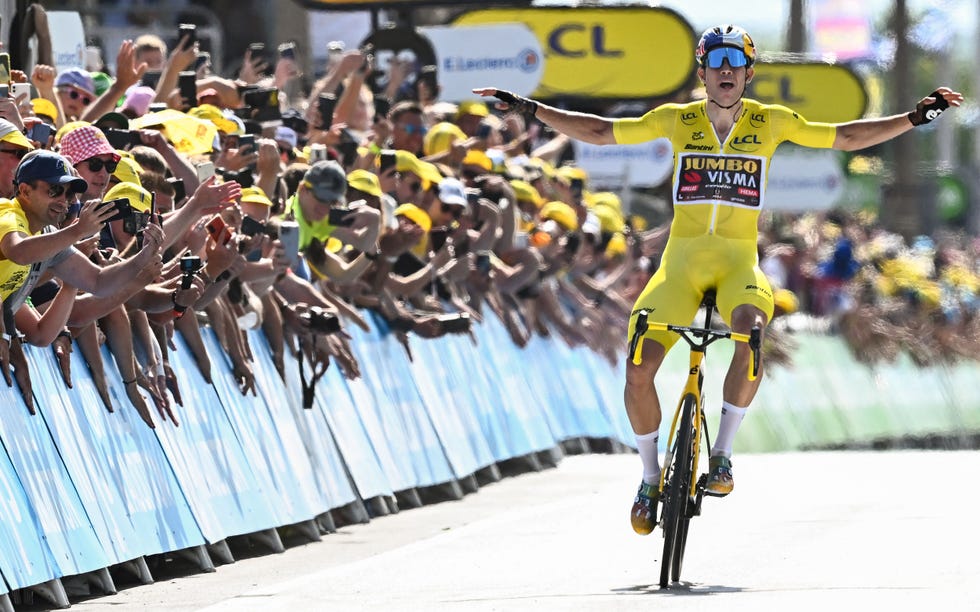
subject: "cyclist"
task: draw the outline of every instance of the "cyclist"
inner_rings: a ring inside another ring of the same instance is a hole
[[[716,289],[718,311],[735,332],[748,333],[757,325],[764,328],[774,312],[771,288],[757,262],[757,221],[764,202],[768,165],[778,144],[786,140],[807,147],[852,151],[879,144],[935,119],[948,105],[959,106],[964,96],[944,86],[918,102],[913,112],[836,124],[810,122],[784,106],[763,104],[743,96],[753,77],[756,49],[750,35],[739,26],[724,25],[706,29],[695,48],[697,75],[704,86],[707,98],[686,104],[663,104],[639,118],[615,119],[561,110],[502,90],[487,88],[473,90],[477,95],[494,96],[504,103],[499,106],[530,114],[567,136],[595,144],[634,144],[666,136],[673,144],[675,170],[672,183],[674,214],[661,265],[637,299],[630,320],[628,338],[632,336],[638,310],[651,309],[653,320],[680,325],[690,325],[706,289]],[[631,523],[637,534],[650,534],[656,523],[660,471],[657,445],[661,411],[654,383],[655,375],[677,336],[669,332],[651,332],[641,348],[641,366],[627,362],[625,404],[643,466],[642,480],[631,510]],[[738,343],[724,383],[719,432],[710,451],[707,493],[724,497],[734,488],[730,460],[734,435],[762,379],[749,382],[746,375],[751,353],[747,344]]]

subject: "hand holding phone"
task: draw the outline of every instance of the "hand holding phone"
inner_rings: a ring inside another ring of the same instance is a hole
[[[196,83],[197,75],[196,71],[180,71],[178,79],[178,88],[181,99],[182,107],[187,108],[194,107],[197,103],[197,87]]]
[[[186,37],[187,41],[184,48],[187,49],[191,48],[197,41],[196,25],[183,23],[179,25],[178,32],[178,45],[180,45],[182,40]]]
[[[232,233],[221,216],[216,214],[205,226],[210,237],[218,244],[226,244],[232,239]]]
[[[337,102],[337,98],[336,94],[330,93],[321,93],[318,98],[318,110],[320,115],[321,121],[319,129],[324,130],[328,129],[332,124],[335,107]]]
[[[329,210],[328,217],[328,224],[336,226],[351,226],[355,220],[353,214],[357,211],[350,209],[338,207],[334,207]]]

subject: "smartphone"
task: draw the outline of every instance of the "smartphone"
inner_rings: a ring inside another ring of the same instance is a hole
[[[123,150],[129,145],[137,146],[143,143],[139,133],[127,129],[109,128],[105,128],[104,133],[111,146],[115,149]]]
[[[23,95],[26,95],[25,100],[29,101],[31,98],[31,83],[15,83],[13,82],[9,84],[10,97],[15,99]]]
[[[465,313],[458,313],[442,314],[437,316],[437,320],[441,331],[447,333],[458,333],[469,332],[471,325],[471,320],[469,314]]]
[[[99,208],[104,208],[111,207],[115,209],[115,214],[106,220],[105,223],[124,219],[131,216],[133,212],[133,210],[127,198],[120,198],[106,201],[99,205]]]
[[[227,244],[230,240],[232,236],[231,230],[228,227],[220,215],[216,215],[207,223],[206,228],[209,235],[216,243]]]
[[[254,236],[259,234],[265,232],[265,224],[247,215],[243,215],[241,225],[241,233],[247,236]]]
[[[327,129],[331,126],[335,107],[337,102],[337,98],[336,94],[330,93],[321,93],[318,98],[318,108],[322,123],[318,129]]]
[[[382,96],[374,96],[375,121],[386,119],[391,106],[390,100],[386,97]]]
[[[295,43],[287,42],[288,43],[283,43],[278,46],[279,57],[283,59],[295,59]]]
[[[153,71],[147,70],[141,78],[141,84],[148,87],[155,89],[159,82],[161,75],[161,71]]]
[[[184,105],[188,108],[195,106],[197,102],[197,85],[196,87],[197,73],[194,71],[180,71],[178,79],[178,88]]]
[[[490,253],[482,252],[476,255],[475,262],[476,270],[482,274],[488,274],[491,269],[491,264]]]
[[[429,233],[430,243],[432,251],[439,251],[445,243],[448,237],[449,229],[445,227],[432,228]]]
[[[490,124],[485,122],[481,122],[478,127],[476,134],[477,139],[485,140],[489,137],[492,129]]]
[[[43,146],[47,146],[50,137],[54,130],[51,125],[42,122],[34,124],[27,132],[27,137],[31,140],[38,142]]]
[[[279,238],[283,246],[283,248],[290,262],[290,267],[295,269],[299,263],[299,227],[297,221],[281,221]]]
[[[204,67],[210,65],[211,61],[211,56],[209,52],[201,52],[196,55],[194,69],[195,73],[199,71]]]
[[[179,24],[177,42],[180,45],[182,38],[189,37],[187,49],[188,48],[192,47],[197,41],[196,25],[183,23]]]
[[[418,85],[424,83],[431,97],[435,97],[437,94],[437,67],[433,65],[426,65],[420,69],[416,77],[416,97],[418,97]]]
[[[379,174],[383,174],[390,169],[397,166],[397,156],[394,150],[387,149],[381,151],[379,155]]]
[[[171,184],[174,190],[173,202],[175,206],[186,198],[186,188],[183,179],[174,177],[166,178],[167,183]]]
[[[199,182],[203,182],[215,175],[215,167],[213,162],[208,161],[200,164],[196,167],[197,174]]]
[[[247,146],[250,147],[251,152],[255,152],[255,134],[247,134],[239,136],[237,148],[241,149]]]
[[[279,105],[279,90],[275,88],[263,88],[245,93],[242,97],[244,104],[256,111],[251,117],[252,120],[259,122],[272,121],[281,119],[281,113]]]
[[[3,52],[0,55],[0,84],[9,84],[11,80],[11,65],[9,53]]]
[[[257,61],[264,62],[268,66],[269,61],[265,51],[265,44],[260,42],[252,42],[248,47],[253,65]]]
[[[579,178],[571,178],[570,181],[570,190],[573,197],[577,198],[581,198],[583,193],[584,187],[584,183],[583,179]]]
[[[329,210],[328,217],[328,224],[336,226],[349,226],[354,222],[353,213],[356,211],[346,208],[334,207]]]
[[[7,84],[0,84],[0,97],[4,97],[5,98],[10,96],[10,92],[9,85]]]

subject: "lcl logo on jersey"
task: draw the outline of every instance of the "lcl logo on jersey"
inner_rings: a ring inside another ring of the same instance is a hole
[[[765,115],[762,113],[754,113],[750,115],[750,123],[753,127],[758,128],[762,128],[766,121]]]
[[[696,112],[686,112],[681,114],[680,119],[684,125],[692,125],[696,122],[698,115]]]
[[[755,151],[758,147],[763,145],[756,134],[750,134],[743,136],[737,136],[732,140],[731,147],[735,150],[745,152]]]

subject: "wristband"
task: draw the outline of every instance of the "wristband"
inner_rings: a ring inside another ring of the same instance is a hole
[[[920,101],[916,106],[915,110],[908,113],[907,117],[913,126],[919,126],[927,124],[936,119],[949,107],[949,103],[938,90],[928,95],[934,99],[933,103],[926,104]]]
[[[515,111],[524,114],[535,116],[538,109],[538,103],[533,100],[517,95],[509,91],[503,90],[497,90],[494,96],[511,107]]]
[[[172,312],[175,318],[180,319],[187,309],[187,306],[183,306],[178,304],[176,300],[177,294],[177,289],[172,294],[172,299],[173,307]]]
[[[67,337],[69,340],[70,343],[73,339],[73,337],[69,330],[65,329],[63,329],[58,333],[57,337]]]
[[[12,344],[13,339],[12,335],[4,331],[0,336],[0,337],[8,343],[8,345]]]

